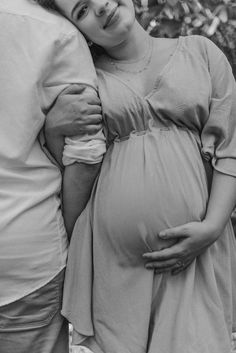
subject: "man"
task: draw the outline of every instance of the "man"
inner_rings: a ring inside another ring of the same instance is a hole
[[[100,128],[101,108],[94,90],[86,91],[75,84],[96,87],[96,76],[85,40],[67,20],[45,10],[29,0],[0,0],[0,45],[1,49],[0,64],[0,236],[0,353],[68,353],[68,333],[67,326],[60,314],[60,307],[63,279],[63,270],[65,266],[68,242],[61,213],[59,196],[61,183],[61,174],[58,168],[44,152],[38,136],[44,124],[46,115],[52,107],[49,131],[60,139],[67,135],[96,132]],[[53,125],[53,105],[60,94],[61,116],[57,118],[57,129]],[[92,184],[96,173],[90,168],[91,176],[88,182]],[[63,121],[65,112],[68,120]]]

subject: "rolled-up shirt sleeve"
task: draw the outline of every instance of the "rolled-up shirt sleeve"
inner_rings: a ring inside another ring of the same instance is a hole
[[[65,144],[64,148],[62,161],[64,166],[70,165],[76,162],[80,162],[88,164],[94,164],[99,163],[102,161],[104,153],[106,152],[106,143],[104,135],[102,130],[99,130],[96,134],[90,135],[77,136],[68,138],[69,137],[65,138]]]
[[[220,172],[236,177],[236,84],[231,67],[224,54],[213,44],[208,45],[209,69],[212,85],[212,92],[210,106],[210,112],[209,117],[204,126],[201,134],[202,146],[202,152],[203,156],[212,161],[213,168]]]

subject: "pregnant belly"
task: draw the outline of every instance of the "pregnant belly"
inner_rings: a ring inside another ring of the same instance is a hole
[[[171,245],[174,241],[163,241],[157,236],[161,230],[183,224],[192,221],[199,221],[204,217],[207,199],[207,188],[205,172],[197,146],[191,143],[186,150],[185,144],[180,143],[157,141],[149,141],[144,137],[138,137],[132,140],[115,145],[105,158],[98,184],[95,202],[95,215],[97,219],[98,233],[101,240],[109,245],[110,249],[121,254],[120,259],[136,262],[144,252],[162,249]]]

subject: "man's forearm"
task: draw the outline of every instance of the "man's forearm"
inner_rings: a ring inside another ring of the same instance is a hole
[[[63,167],[62,158],[63,151],[65,142],[64,141],[64,137],[62,136],[51,135],[50,133],[45,132],[46,144],[47,148],[53,157],[61,167],[61,168]]]
[[[75,223],[78,217],[84,209],[89,199],[94,182],[98,174],[100,169],[101,163],[95,164],[73,163],[75,164],[70,165],[65,168],[63,180],[63,212],[66,229],[69,237],[71,236],[73,229]]]

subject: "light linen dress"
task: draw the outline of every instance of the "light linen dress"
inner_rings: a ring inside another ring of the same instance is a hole
[[[139,94],[114,73],[98,70],[100,93],[107,132],[108,148],[97,183],[94,188],[90,201],[75,226],[70,247],[66,276],[63,308],[62,312],[74,326],[74,343],[86,345],[96,353],[229,353],[231,332],[234,324],[236,265],[236,247],[232,227],[229,222],[220,238],[190,265],[187,270],[174,277],[169,274],[157,275],[145,269],[145,262],[142,257],[143,253],[170,245],[160,240],[157,235],[163,229],[194,221],[200,221],[204,218],[208,197],[207,175],[203,160],[210,161],[216,170],[236,177],[236,89],[230,66],[225,57],[213,43],[201,36],[179,37],[177,49],[156,79],[155,87],[144,97]]]

